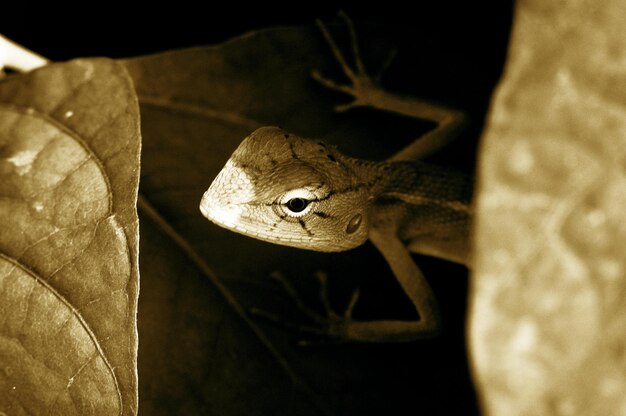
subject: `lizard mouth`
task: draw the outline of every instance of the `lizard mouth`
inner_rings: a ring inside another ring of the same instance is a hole
[[[209,218],[210,212],[210,211],[207,206],[206,196],[206,192],[201,201],[199,208],[201,212],[204,217]]]
[[[245,171],[238,166],[230,159],[202,197],[199,208],[201,212],[206,218],[220,226],[241,232],[241,219],[245,210],[245,204],[254,198],[254,186]]]
[[[223,204],[216,201],[211,189],[208,189],[203,196],[199,207],[201,212],[206,218],[215,223],[226,228],[236,229],[243,211],[240,205],[234,204]]]

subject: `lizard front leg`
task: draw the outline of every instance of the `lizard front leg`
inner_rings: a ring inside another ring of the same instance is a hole
[[[279,273],[271,276],[280,283],[302,312],[312,321],[314,325],[308,325],[286,322],[275,315],[256,309],[251,311],[256,315],[291,329],[295,329],[303,335],[313,335],[317,337],[325,337],[333,342],[363,342],[376,343],[412,341],[437,335],[441,327],[439,309],[433,292],[420,270],[413,260],[406,246],[396,236],[393,227],[379,229],[374,227],[370,230],[369,239],[382,254],[401,287],[414,306],[419,316],[419,320],[383,320],[361,321],[353,318],[352,313],[359,297],[359,290],[353,293],[346,309],[342,314],[336,313],[330,306],[328,299],[326,276],[322,273],[315,274],[320,284],[320,297],[325,313],[320,314],[308,307],[288,280]],[[309,341],[301,341],[300,345],[308,345]]]
[[[419,320],[414,321],[396,320],[384,320],[362,321],[353,318],[352,313],[359,298],[359,290],[354,291],[343,313],[337,313],[330,305],[326,274],[321,272],[315,274],[320,286],[320,300],[325,312],[320,313],[309,307],[289,280],[280,273],[274,273],[270,276],[280,284],[302,314],[312,323],[308,324],[286,320],[272,312],[257,308],[251,308],[250,313],[255,316],[266,320],[280,327],[296,331],[304,337],[297,343],[303,347],[316,344],[358,342],[379,343],[412,341],[436,335],[440,329],[438,308],[428,284],[404,247],[401,251],[381,251],[387,260],[403,289],[410,299],[420,316]],[[399,248],[389,243],[388,236],[373,237],[386,247]],[[396,240],[398,244],[403,245],[400,241]]]
[[[324,23],[318,20],[317,24],[350,83],[346,85],[340,84],[323,76],[317,71],[312,71],[313,78],[330,89],[354,96],[353,102],[336,106],[337,111],[345,111],[357,106],[366,106],[411,117],[433,121],[437,124],[435,128],[422,136],[391,157],[390,160],[406,160],[421,159],[435,152],[457,137],[460,132],[466,124],[466,115],[461,111],[416,98],[394,94],[382,88],[378,82],[389,61],[389,58],[377,76],[373,77],[368,74],[363,63],[359,50],[353,23],[345,13],[339,13],[345,22],[350,34],[352,52],[354,56],[355,68],[351,67]]]
[[[372,228],[369,235],[370,240],[381,253],[387,262],[396,278],[416,309],[420,316],[419,320],[411,321],[389,320],[383,321],[361,322],[352,329],[353,336],[372,342],[386,342],[409,341],[417,339],[431,337],[437,334],[441,328],[439,309],[433,292],[419,268],[413,260],[406,246],[397,237],[392,229],[383,231]]]

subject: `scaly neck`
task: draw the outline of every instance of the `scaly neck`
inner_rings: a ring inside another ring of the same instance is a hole
[[[412,205],[434,205],[460,212],[465,212],[470,216],[470,205],[473,187],[473,177],[438,166],[424,163],[419,161],[374,162],[350,159],[345,161],[354,171],[360,181],[369,187],[374,199],[383,198],[395,198]]]

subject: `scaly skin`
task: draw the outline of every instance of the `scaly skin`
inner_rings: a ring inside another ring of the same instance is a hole
[[[241,143],[202,198],[200,209],[208,219],[223,227],[264,241],[306,249],[329,252],[346,250],[359,246],[369,239],[383,255],[401,286],[421,317],[416,321],[382,320],[363,322],[351,320],[350,313],[357,299],[355,295],[343,317],[331,311],[327,317],[314,320],[325,323],[322,332],[340,341],[383,342],[409,341],[435,335],[439,329],[438,307],[428,283],[411,257],[410,252],[426,254],[466,265],[470,264],[469,235],[473,178],[415,161],[434,152],[456,137],[464,125],[465,117],[462,112],[410,97],[400,97],[381,88],[366,72],[360,59],[351,21],[343,15],[352,36],[352,45],[356,69],[350,67],[324,25],[318,22],[321,31],[350,81],[351,85],[340,85],[314,71],[313,76],[324,86],[354,96],[354,102],[337,107],[340,112],[356,106],[367,106],[403,115],[434,121],[438,126],[384,162],[371,162],[350,158],[324,143],[295,136],[275,127],[264,127],[255,131]]]
[[[405,341],[432,335],[437,331],[439,318],[436,305],[429,286],[406,249],[468,265],[469,254],[468,240],[470,217],[471,178],[420,162],[373,162],[350,158],[322,142],[298,137],[275,127],[264,127],[255,131],[241,143],[204,195],[200,205],[203,215],[218,225],[248,236],[278,244],[319,251],[329,252],[347,250],[361,245],[369,238],[385,257],[401,285],[421,315],[418,321],[387,321],[357,322],[347,318],[330,322],[327,329],[329,335],[344,340],[376,342]]]

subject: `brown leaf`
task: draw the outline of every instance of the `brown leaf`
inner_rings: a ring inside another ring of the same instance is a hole
[[[343,254],[321,254],[272,245],[218,228],[202,217],[198,208],[201,196],[241,140],[259,125],[279,125],[294,133],[338,144],[347,154],[382,159],[429,128],[428,124],[363,109],[337,115],[332,108],[349,98],[325,90],[310,77],[312,68],[336,79],[343,79],[328,47],[315,27],[271,29],[252,33],[217,46],[177,51],[123,61],[134,78],[142,110],[143,156],[141,192],[145,199],[142,222],[142,290],[139,325],[142,338],[140,346],[141,404],[151,414],[171,414],[183,408],[185,413],[234,415],[243,414],[399,414],[419,400],[424,414],[459,414],[458,409],[473,408],[472,396],[464,355],[462,311],[450,325],[447,337],[415,344],[368,347],[351,345],[309,350],[295,346],[293,336],[262,323],[251,321],[243,311],[256,306],[297,320],[300,316],[269,275],[278,269],[315,298],[314,271],[327,271],[338,308],[346,303],[353,288],[363,286],[362,299],[355,313],[380,317],[389,312],[401,314],[412,310],[380,255],[371,245]],[[367,65],[374,72],[400,38],[379,29],[358,27]],[[461,311],[464,303],[463,269],[425,262],[425,271],[444,274],[440,284],[456,286],[439,300]],[[391,68],[389,77],[401,84],[415,74],[415,64],[400,73]],[[398,56],[411,57],[418,47],[407,39]],[[441,404],[441,390],[463,398]],[[333,27],[345,42],[345,27]]]
[[[50,66],[26,75],[8,78],[0,84],[0,266],[0,411],[9,414],[34,414],[127,415],[136,413],[136,304],[138,288],[136,195],[138,182],[140,142],[138,108],[131,82],[122,66],[112,61],[100,59],[75,61]]]

